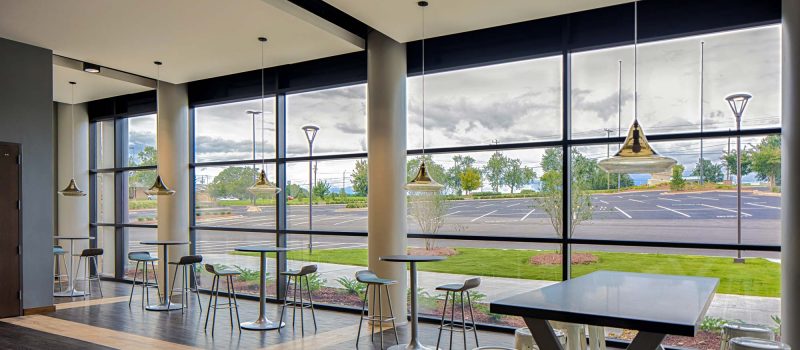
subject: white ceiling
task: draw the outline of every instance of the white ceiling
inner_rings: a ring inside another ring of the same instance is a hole
[[[323,24],[310,22],[309,16],[298,16],[298,11],[283,0],[69,0],[0,0],[0,37],[50,49],[56,54],[144,76],[155,78],[156,69],[152,62],[156,60],[164,61],[160,78],[171,83],[180,83],[257,69],[260,65],[260,45],[256,37],[263,36],[270,38],[265,50],[265,66],[276,66],[357,51],[363,48]],[[86,87],[80,90],[88,96],[105,96],[140,91],[126,83],[117,84],[87,78]],[[58,99],[65,94],[58,88],[68,86],[67,81],[54,80]],[[64,70],[56,68],[54,79],[70,76]]]
[[[425,10],[427,37],[434,37],[508,24],[630,2],[630,0],[465,0],[429,0],[429,5]],[[417,5],[417,0],[324,0],[328,3],[347,13],[375,29],[400,42],[419,40],[422,36],[421,23],[421,10]]]
[[[53,65],[53,98],[55,102],[72,103],[71,87],[68,82],[72,81],[76,82],[75,91],[75,103],[81,103],[94,100],[116,96],[150,90],[148,87],[130,83],[123,81],[81,71],[56,65]]]

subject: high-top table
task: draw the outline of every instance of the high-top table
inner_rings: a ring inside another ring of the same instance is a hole
[[[234,251],[245,252],[256,252],[260,253],[260,277],[259,286],[260,290],[259,295],[259,315],[257,321],[243,322],[240,325],[242,329],[251,330],[270,330],[277,329],[286,325],[283,322],[277,323],[268,319],[266,315],[266,280],[267,264],[266,253],[278,253],[278,254],[292,250],[291,248],[286,248],[266,246],[246,246],[242,247],[236,247]]]
[[[417,296],[417,273],[416,262],[433,262],[445,260],[445,256],[426,256],[404,255],[393,255],[391,256],[380,256],[380,261],[409,263],[410,267],[411,311],[411,338],[409,344],[400,344],[390,347],[389,350],[399,350],[403,349],[412,350],[421,350],[438,349],[434,346],[429,347],[421,344],[418,338],[418,319]]]
[[[715,293],[719,280],[714,278],[619,272],[599,271],[490,303],[490,313],[522,316],[541,350],[563,350],[548,320],[638,330],[637,335],[627,348],[635,350],[657,350],[667,334],[694,337]]]
[[[164,297],[161,304],[153,305],[149,305],[145,308],[150,311],[169,311],[182,309],[185,305],[181,304],[172,303],[169,296],[171,289],[169,281],[169,258],[168,247],[178,245],[186,245],[190,243],[187,241],[169,241],[165,240],[163,241],[141,241],[140,244],[145,245],[159,245],[163,247],[163,260],[159,263],[163,265],[163,275]]]
[[[92,240],[96,238],[86,235],[60,235],[52,237],[57,241],[64,240],[69,240],[69,247],[68,272],[69,276],[68,281],[68,291],[54,292],[54,297],[78,297],[87,295],[85,291],[80,291],[75,289],[74,281],[77,273],[73,274],[73,260],[72,255],[75,254],[74,249],[74,241],[79,240]]]

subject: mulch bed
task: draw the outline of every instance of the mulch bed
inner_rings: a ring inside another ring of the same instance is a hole
[[[562,261],[562,255],[559,253],[546,253],[533,256],[529,259],[529,263],[533,265],[561,265]],[[590,253],[576,253],[571,253],[571,265],[582,265],[595,263],[599,261],[598,257]]]
[[[661,344],[677,347],[703,350],[716,350],[720,348],[721,340],[721,336],[720,332],[715,332],[699,331],[695,337],[689,337],[670,335],[668,335]],[[609,337],[612,338],[630,341],[634,338],[637,332],[632,330],[624,330],[622,334],[609,334]]]
[[[424,248],[408,247],[407,251],[409,255],[414,255],[421,256],[426,255],[431,256],[453,256],[458,254],[458,250],[451,248],[436,248],[429,250]]]

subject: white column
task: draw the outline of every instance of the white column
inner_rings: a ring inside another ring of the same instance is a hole
[[[58,220],[57,235],[89,235],[89,199],[88,192],[89,188],[88,167],[88,117],[85,104],[74,104],[74,120],[72,116],[72,104],[57,103],[58,130],[57,159],[57,190],[62,190],[74,176],[77,186],[88,195],[81,197],[73,197],[57,196],[57,214]],[[75,240],[73,254],[78,254],[84,249],[89,247],[88,241],[82,240]],[[62,245],[65,249],[69,249],[69,241],[57,242]],[[75,257],[73,271],[77,266],[77,259]]]
[[[797,230],[800,224],[800,187],[794,180],[800,172],[800,161],[793,156],[800,150],[800,101],[796,100],[800,92],[800,2],[793,0],[782,0],[782,155],[782,196],[781,205],[782,209],[781,232],[782,250],[781,255],[782,341],[795,348],[800,348],[800,237]]]
[[[391,297],[395,316],[399,323],[406,323],[406,306],[407,274],[405,264],[379,261],[379,256],[405,254],[407,244],[406,205],[406,192],[404,188],[406,178],[406,46],[376,31],[372,31],[368,36],[368,82],[367,105],[368,153],[368,201],[369,205],[368,232],[369,269],[381,277],[393,279],[401,282],[391,287]],[[384,305],[383,310],[388,310],[388,305]]]
[[[176,191],[173,196],[158,196],[158,240],[166,240],[189,241],[189,157],[188,122],[189,114],[187,89],[185,84],[177,85],[161,82],[158,94],[158,113],[157,148],[159,173],[166,186]],[[169,247],[169,255],[170,261],[176,261],[182,256],[189,254],[189,245],[182,245]],[[159,247],[159,257],[164,255]],[[162,266],[157,271],[162,274]],[[170,279],[174,269],[170,270]]]

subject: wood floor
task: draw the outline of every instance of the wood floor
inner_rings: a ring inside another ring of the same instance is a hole
[[[0,320],[0,348],[33,349],[106,349],[110,348],[127,349],[238,349],[356,349],[355,342],[359,319],[358,315],[324,310],[316,310],[318,328],[316,332],[307,309],[306,317],[305,337],[301,336],[298,317],[295,329],[291,328],[291,319],[281,332],[273,331],[259,332],[231,329],[229,313],[221,308],[217,313],[216,329],[212,338],[210,329],[204,332],[205,310],[200,311],[195,301],[183,315],[180,311],[164,312],[147,311],[141,308],[141,299],[135,295],[132,306],[128,306],[129,284],[103,282],[105,298],[84,300],[80,298],[57,298],[56,311],[50,314],[19,317]],[[481,345],[501,345],[509,347],[513,345],[513,335],[503,333],[479,331]],[[255,301],[239,300],[241,321],[249,321],[256,318],[258,307]],[[435,345],[438,331],[434,325],[422,323],[420,329],[421,340],[427,345]],[[374,336],[374,343],[370,341],[369,331],[365,325],[358,349],[380,349],[378,332]],[[384,347],[395,345],[393,329],[384,330]],[[278,305],[267,304],[268,318],[275,320],[279,318]],[[409,341],[408,326],[400,326],[397,333],[402,343]],[[455,333],[453,349],[464,349],[462,334]],[[442,336],[441,348],[449,349],[449,333]],[[468,337],[468,350],[475,347],[474,338]],[[205,307],[208,302],[208,295],[202,295],[202,302]]]

